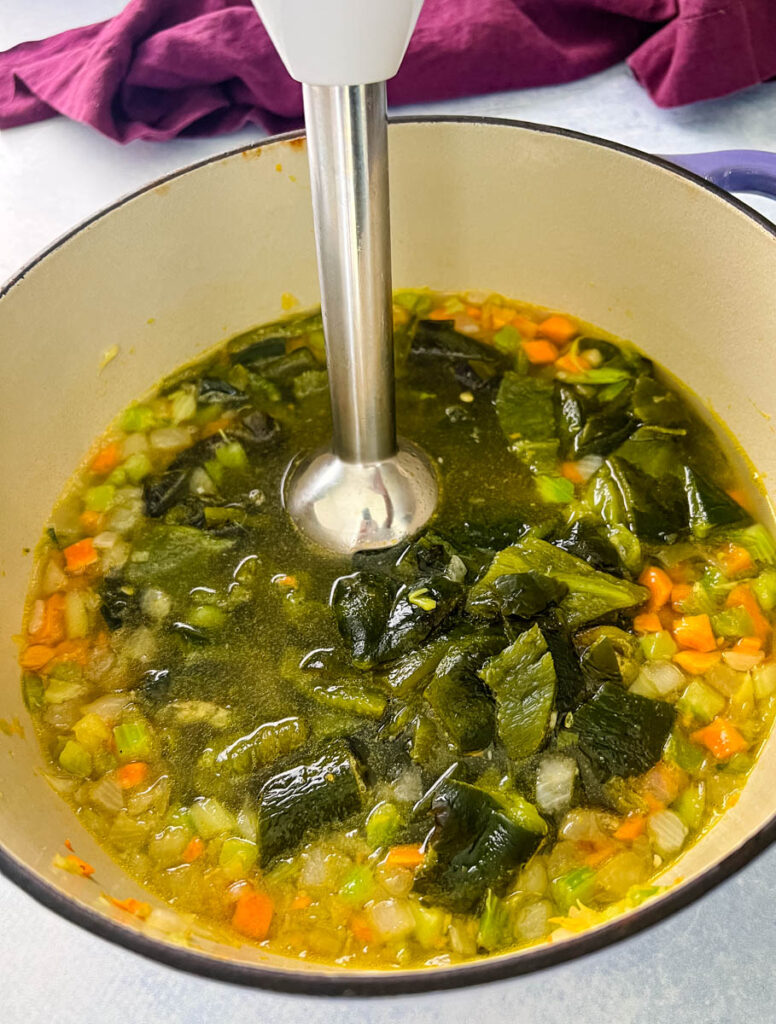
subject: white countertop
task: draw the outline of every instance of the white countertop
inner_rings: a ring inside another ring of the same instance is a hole
[[[701,901],[646,933],[584,959],[533,976],[455,992],[379,1000],[314,999],[262,993],[181,974],[99,940],[39,906],[5,879],[0,877],[0,1021],[7,1024],[226,1024],[245,1020],[289,1024],[327,1024],[336,1018],[344,1024],[385,1024],[396,1021],[430,1024],[483,1020],[497,1024],[599,1024],[729,1024],[734,1021],[762,1024],[776,1020],[776,917],[772,898],[776,882],[776,849],[772,849]],[[216,139],[118,145],[81,126],[58,119],[0,133],[0,282],[72,225],[121,196],[176,168],[260,137],[254,128]],[[502,116],[565,126],[662,154],[733,148],[776,149],[776,82],[721,100],[669,112],[656,109],[622,65],[584,81],[568,85],[405,108],[401,113],[436,112]],[[34,0],[34,4],[0,0],[0,48],[110,16],[123,6],[118,0]],[[765,215],[776,216],[773,202],[758,199],[753,202]]]

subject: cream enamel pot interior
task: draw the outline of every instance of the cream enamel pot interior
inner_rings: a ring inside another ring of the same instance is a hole
[[[151,899],[108,858],[42,777],[43,761],[22,700],[13,634],[18,633],[34,547],[57,495],[94,440],[114,416],[161,377],[224,338],[282,314],[281,295],[291,292],[304,308],[318,301],[306,158],[302,137],[288,136],[198,165],[119,203],[72,233],[22,271],[0,297],[0,336],[10,370],[0,379],[0,475],[9,491],[0,550],[0,718],[22,722],[24,735],[0,733],[0,868],[31,895],[74,922],[133,950],[199,974],[288,991],[381,993],[453,986],[526,972],[582,954],[644,927],[697,897],[776,838],[776,741],[768,743],[738,803],[669,873],[665,881],[683,880],[634,912],[572,939],[451,968],[405,972],[353,972],[270,956],[255,948],[200,942],[186,949],[97,901],[101,892]],[[390,127],[394,285],[493,290],[578,315],[636,343],[677,375],[726,423],[768,485],[775,475],[776,239],[766,222],[704,182],[655,159],[583,136],[516,123],[444,120],[397,122]],[[65,837],[95,866],[98,884],[51,867]],[[100,373],[101,356],[115,344],[119,355]]]

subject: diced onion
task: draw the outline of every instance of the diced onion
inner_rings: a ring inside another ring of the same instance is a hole
[[[393,784],[392,789],[395,799],[400,802],[410,803],[414,804],[421,798],[423,791],[422,778],[420,769],[416,768],[409,768],[400,775]]]
[[[651,814],[647,823],[647,829],[655,849],[663,856],[669,856],[681,849],[688,834],[688,829],[679,816],[671,810],[663,810]]]
[[[137,432],[126,435],[122,443],[122,451],[124,460],[136,454],[145,454],[148,450],[148,440],[146,435],[141,432]]]
[[[215,494],[217,489],[213,480],[204,468],[199,466],[192,471],[189,481],[189,489],[192,494],[198,496]]]
[[[162,814],[166,811],[169,801],[171,785],[168,777],[163,775],[156,779],[152,784],[142,791],[132,793],[127,804],[127,812],[134,817],[141,814],[150,809]]]
[[[406,868],[392,867],[383,864],[378,869],[376,874],[379,882],[393,897],[400,897],[408,895],[412,888],[414,881],[414,873]]]
[[[189,429],[181,427],[168,427],[155,429],[149,434],[149,442],[152,449],[157,451],[170,453],[183,450],[189,447],[191,443],[192,435]]]
[[[415,919],[409,904],[406,900],[390,899],[374,904],[370,910],[371,923],[378,937],[383,940],[400,939],[410,934],[415,929]]]
[[[123,792],[119,786],[113,773],[108,773],[90,787],[89,799],[91,803],[102,810],[112,814],[118,813],[124,807],[124,799]]]
[[[766,664],[758,666],[752,673],[753,684],[756,697],[761,700],[771,696],[776,690],[776,662],[770,662]]]
[[[674,663],[664,660],[649,662],[641,668],[637,681],[643,680],[642,685],[651,686],[655,693],[660,696],[664,696],[677,690],[685,685],[685,676],[681,669]]]
[[[554,912],[551,904],[546,900],[540,900],[536,902],[527,904],[520,908],[514,919],[514,930],[516,938],[521,941],[526,941],[538,939],[544,936],[548,931],[550,919]]]
[[[600,468],[604,461],[602,457],[590,454],[582,457],[575,464],[576,469],[583,481],[589,480]]]
[[[765,655],[763,651],[753,652],[749,653],[737,651],[727,651],[722,653],[722,658],[727,666],[737,672],[745,672],[754,668],[764,660]]]
[[[566,757],[552,755],[544,758],[539,766],[536,782],[536,799],[539,809],[546,813],[554,813],[566,810],[570,806],[577,769],[576,761]]]
[[[54,593],[59,590],[64,589],[67,583],[67,577],[63,571],[54,559],[49,559],[43,574],[42,583],[42,589],[45,595],[49,595]]]
[[[94,536],[93,541],[94,547],[99,550],[109,550],[115,545],[119,538],[118,533],[111,531],[104,531]]]
[[[157,621],[161,621],[170,614],[172,603],[170,596],[160,589],[153,588],[149,588],[143,591],[141,598],[141,609],[144,614]]]
[[[722,663],[712,666],[705,675],[706,681],[717,690],[725,696],[730,697],[738,690],[745,679],[743,675],[739,673],[730,666]]]
[[[111,693],[100,697],[88,704],[81,707],[83,714],[95,713],[108,723],[115,723],[119,718],[122,712],[131,702],[131,697],[125,693]]]

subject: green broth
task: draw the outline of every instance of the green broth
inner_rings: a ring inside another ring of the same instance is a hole
[[[167,381],[145,402],[127,409],[56,509],[40,547],[26,624],[23,689],[56,783],[84,823],[129,872],[170,904],[236,940],[261,942],[273,951],[356,966],[407,966],[455,962],[540,941],[581,913],[592,923],[645,899],[657,874],[717,817],[740,789],[771,721],[776,666],[770,659],[771,624],[776,600],[776,545],[754,520],[718,440],[644,356],[580,323],[504,300],[405,291],[395,299],[399,431],[422,445],[438,467],[442,500],[424,536],[397,551],[338,559],[304,544],[281,508],[282,479],[293,457],[328,443],[330,424],[320,321],[314,313],[253,330]],[[72,855],[59,866],[80,870]]]

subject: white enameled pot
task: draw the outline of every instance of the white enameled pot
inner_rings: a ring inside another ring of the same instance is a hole
[[[533,970],[590,951],[663,918],[730,874],[776,837],[776,741],[768,744],[736,806],[668,872],[668,892],[620,918],[573,938],[469,964],[416,971],[355,972],[272,956],[256,948],[195,941],[186,948],[98,900],[102,892],[156,901],[126,877],[86,832],[42,776],[43,762],[20,691],[16,644],[34,547],[63,485],[111,418],[164,375],[227,337],[282,314],[284,295],[292,294],[303,309],[318,302],[304,138],[288,136],[216,158],[154,184],[82,225],[21,271],[0,296],[0,335],[5,371],[0,380],[0,478],[4,481],[5,509],[0,547],[0,718],[23,725],[23,735],[0,733],[0,868],[30,894],[72,921],[131,949],[200,974],[290,991],[379,993],[459,985]],[[769,224],[710,184],[652,157],[573,133],[507,122],[437,119],[394,123],[390,128],[394,285],[494,291],[572,313],[634,342],[684,381],[737,438],[768,489],[776,470],[776,238]],[[99,884],[52,868],[66,836],[95,868]],[[102,355],[115,345],[119,354],[101,371]]]

